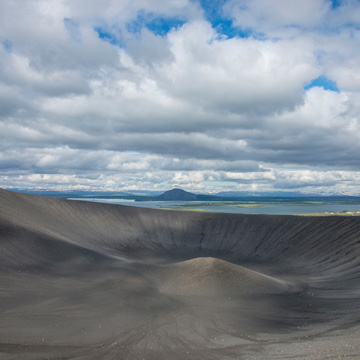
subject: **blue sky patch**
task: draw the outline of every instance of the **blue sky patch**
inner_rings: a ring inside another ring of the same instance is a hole
[[[312,80],[310,83],[305,86],[304,87],[305,90],[308,90],[314,87],[323,87],[325,91],[326,90],[329,90],[339,92],[339,90],[335,81],[332,80],[323,75],[321,75],[321,76],[317,78]]]
[[[147,13],[143,11],[140,11],[136,18],[132,21],[126,25],[127,31],[133,34],[140,33],[143,28],[147,28],[155,34],[157,35],[164,36],[170,31],[183,25],[186,22],[177,18],[169,18],[159,17],[151,13]],[[93,28],[98,33],[99,38],[112,44],[120,47],[124,47],[124,44],[121,39],[121,29],[111,29],[105,26],[98,26]]]
[[[5,39],[2,44],[4,49],[5,49],[6,52],[11,52],[13,46],[11,41],[7,39]]]
[[[223,17],[223,8],[224,4],[228,1],[224,0],[199,0],[199,2],[205,14],[205,18],[209,21],[212,22],[217,19]]]
[[[223,35],[228,38],[239,37],[244,38],[248,38],[253,32],[249,29],[242,29],[238,27],[233,26],[232,20],[224,15],[223,7],[228,0],[199,0],[200,5],[204,11],[204,15],[206,20],[211,23],[212,27],[221,35]]]
[[[143,11],[140,11],[135,19],[131,22],[127,24],[127,30],[131,33],[136,33],[140,32],[143,28],[147,28],[155,34],[157,35],[164,36],[170,31],[175,28],[181,27],[185,22],[184,20],[175,17],[173,18],[168,18],[156,16],[156,15],[151,13],[147,13]]]
[[[331,0],[333,10],[334,9],[335,9],[341,6],[342,0]]]
[[[97,33],[100,39],[110,43],[110,44],[122,47],[122,44],[120,40],[114,33],[103,27],[94,27],[94,29]]]
[[[228,38],[232,38],[236,37],[247,38],[254,33],[249,29],[242,29],[237,27],[233,27],[232,20],[226,19],[217,19],[211,22],[212,26],[218,33],[227,37]]]
[[[155,18],[150,22],[146,24],[146,27],[153,32],[158,35],[164,36],[171,30],[175,28],[175,29],[182,26],[182,25],[186,22],[175,18],[167,19],[159,17],[160,18]]]

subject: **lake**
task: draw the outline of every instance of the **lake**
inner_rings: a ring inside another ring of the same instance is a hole
[[[123,199],[101,198],[70,198],[70,200],[78,200],[105,203],[141,207],[146,208],[197,211],[210,212],[231,213],[254,214],[292,215],[330,212],[341,212],[345,210],[352,211],[360,211],[360,198],[339,199],[337,198],[323,198],[320,200],[314,201],[304,198],[305,199],[282,198],[264,199],[237,201],[224,201],[218,202],[190,201],[139,201]]]

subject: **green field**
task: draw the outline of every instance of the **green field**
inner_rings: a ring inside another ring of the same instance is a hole
[[[202,212],[206,211],[205,209],[189,208],[169,208],[163,207],[158,209],[162,210],[166,210],[179,211],[187,211]]]
[[[335,216],[360,216],[360,211],[355,211],[357,212],[327,212],[317,213],[303,214],[299,214],[295,216],[298,216]]]
[[[202,207],[207,206],[211,207],[224,206],[238,207],[245,208],[253,208],[262,207],[265,205],[263,204],[257,204],[237,203],[232,203],[216,202],[213,202],[209,203],[198,203],[197,202],[196,207]],[[182,207],[194,207],[194,203],[188,203],[190,204],[185,204],[177,205],[175,206]]]

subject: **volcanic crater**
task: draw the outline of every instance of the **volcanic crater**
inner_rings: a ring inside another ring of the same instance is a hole
[[[245,359],[318,359],[341,358],[360,359],[359,333],[360,312],[360,217],[313,217],[225,214],[179,212],[67,200],[0,190],[0,359]]]

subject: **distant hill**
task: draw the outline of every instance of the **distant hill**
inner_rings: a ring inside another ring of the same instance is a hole
[[[286,198],[299,198],[322,197],[326,197],[333,196],[331,197],[348,196],[356,196],[358,195],[344,194],[333,194],[311,193],[292,192],[288,191],[270,191],[266,192],[256,191],[224,191],[216,194],[216,196],[221,197],[241,198],[250,197],[263,197],[267,198],[271,197]]]
[[[248,197],[303,197],[322,196],[318,194],[314,194],[310,193],[306,194],[298,192],[276,191],[263,192],[259,191],[223,191],[216,194],[217,196],[222,197],[241,198]]]
[[[211,201],[222,200],[219,197],[211,195],[206,195],[196,194],[185,191],[181,189],[173,189],[168,191],[167,191],[160,195],[161,196],[156,197],[156,200],[163,201]]]

